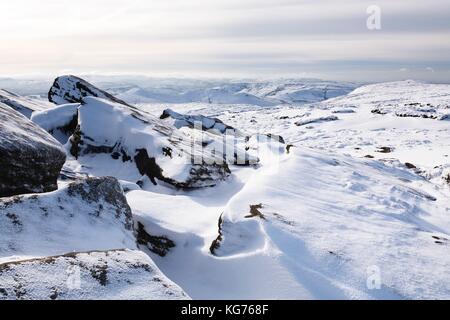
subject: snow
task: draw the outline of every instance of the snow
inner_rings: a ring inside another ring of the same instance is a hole
[[[449,297],[450,279],[446,271],[450,263],[447,255],[449,234],[448,186],[442,178],[448,173],[449,135],[448,122],[435,119],[411,118],[371,113],[375,107],[418,102],[424,104],[445,105],[450,95],[450,86],[404,81],[362,87],[347,95],[315,104],[258,107],[249,105],[172,104],[168,107],[179,113],[220,118],[226,124],[253,134],[265,132],[282,135],[286,143],[296,145],[280,158],[261,159],[261,167],[257,169],[231,167],[233,177],[210,190],[185,193],[135,190],[127,194],[133,212],[150,230],[173,239],[178,245],[164,258],[153,257],[163,272],[180,285],[194,299],[224,298],[233,299],[271,298],[304,299],[441,299]],[[221,245],[213,256],[209,247],[219,234],[218,225],[221,215],[223,220]],[[367,286],[372,270],[380,272],[380,289],[371,289]],[[315,122],[300,127],[294,123],[307,119],[328,119],[339,113],[339,121]],[[141,108],[158,115],[168,105],[142,104]],[[250,205],[259,205],[266,220],[256,217],[249,219]],[[413,163],[419,169],[407,169],[405,162]],[[157,200],[158,206],[151,206],[149,198]],[[391,153],[377,152],[389,146]]]
[[[100,192],[101,185],[96,189],[86,182],[80,181],[67,185],[61,185],[59,190],[50,193],[1,198],[0,205],[0,262],[22,259],[57,255],[69,252],[125,248],[136,249],[135,238],[131,229],[131,212],[127,212],[127,207],[119,208],[106,199],[107,195],[99,195],[95,201],[79,193],[75,187],[81,187],[88,193]],[[117,183],[110,179],[104,181],[108,188],[114,188],[115,184],[120,188]]]
[[[197,126],[201,129],[206,130],[217,131],[222,134],[227,130],[235,131],[234,128],[228,126],[218,119],[214,118],[207,117],[200,115],[185,115],[175,112],[170,109],[166,109],[160,117],[160,119],[168,119],[164,122],[168,122],[170,119],[172,125],[179,129],[185,127],[194,128]]]
[[[222,157],[211,154],[200,153],[203,149],[202,140],[194,141],[195,145],[191,146],[192,140],[174,127],[164,124],[159,120],[151,115],[136,111],[123,105],[98,98],[90,97],[85,97],[82,104],[78,109],[78,121],[79,129],[84,140],[80,156],[89,155],[85,157],[81,157],[72,163],[74,170],[78,170],[81,161],[81,166],[100,166],[99,170],[103,170],[112,162],[116,162],[113,166],[123,164],[123,169],[119,171],[110,171],[108,175],[113,175],[120,179],[135,182],[139,180],[143,175],[136,166],[129,161],[119,160],[113,160],[109,154],[109,161],[103,161],[94,159],[100,157],[105,160],[104,152],[90,152],[89,149],[103,147],[119,152],[124,152],[133,159],[138,150],[147,150],[149,157],[154,158],[156,163],[162,170],[162,175],[172,183],[190,187],[214,186],[218,181],[226,178],[228,174]],[[203,161],[198,164],[191,161],[194,156],[203,156]],[[171,154],[164,154],[165,147],[171,149]],[[67,148],[71,148],[72,141],[68,141]],[[202,172],[201,176],[197,176],[197,170]],[[120,175],[125,170],[127,175]]]
[[[232,142],[260,161],[255,166],[239,166],[229,163],[230,174],[207,188],[183,190],[166,183],[153,184],[148,177],[143,177],[131,161],[112,160],[109,153],[83,154],[77,159],[70,156],[65,166],[68,171],[95,176],[111,175],[120,179],[136,223],[141,223],[152,237],[164,237],[176,243],[164,257],[140,246],[166,277],[175,283],[192,299],[448,299],[450,295],[450,255],[449,182],[450,127],[446,117],[450,102],[450,85],[430,84],[410,80],[362,86],[350,92],[357,85],[319,81],[184,81],[171,79],[157,83],[145,79],[136,84],[111,82],[106,85],[118,98],[137,105],[137,109],[104,98],[84,97],[78,109],[79,123],[86,141],[96,146],[121,144],[132,156],[136,148],[145,147],[172,179],[185,180],[191,164],[174,162],[156,151],[168,146],[167,136],[202,137],[196,140],[213,144],[222,138],[221,134],[204,134],[191,126],[194,120],[209,128],[220,122],[243,133]],[[59,226],[84,225],[82,236],[63,233],[75,250],[109,250],[120,248],[136,249],[135,244],[115,220],[113,228],[105,228],[109,220],[93,223],[97,218],[83,215],[71,219],[54,207],[54,221]],[[9,250],[4,256],[6,260],[62,254],[70,247],[47,239],[61,234],[52,224],[38,223],[42,216],[30,213],[39,208],[30,200],[19,208],[35,228],[50,228],[29,235],[38,238],[37,244],[26,249]],[[75,105],[65,105],[54,111],[36,113],[37,121],[47,128],[54,127],[67,120]],[[63,181],[59,191],[41,196],[46,205],[56,204],[55,195],[65,192]],[[119,297],[147,297],[138,284],[135,291],[125,292]],[[269,134],[281,136],[286,143],[271,141],[267,145],[261,140]],[[0,223],[0,235],[11,233],[10,220]],[[185,144],[175,146],[174,151],[187,158]],[[159,119],[164,110],[170,108],[170,118]],[[87,204],[75,202],[79,212]],[[13,235],[0,237],[5,242]]]
[[[7,299],[35,299],[40,300],[61,299],[74,300],[99,299],[128,300],[132,299],[141,300],[173,300],[188,299],[188,297],[179,287],[164,276],[147,255],[137,250],[112,250],[108,251],[95,251],[71,254],[17,262],[0,265],[1,274],[0,285],[3,289],[0,293],[0,300]]]
[[[131,103],[186,103],[231,104],[245,104],[259,106],[273,106],[281,104],[288,104],[312,102],[316,102],[331,98],[348,93],[358,85],[351,83],[337,82],[309,79],[252,80],[197,80],[169,79],[149,81],[139,81],[137,86],[115,88],[113,85],[109,85],[108,91],[112,92],[120,98]]]
[[[10,92],[6,90],[0,89],[0,102],[9,106],[15,110],[19,112],[28,118],[30,118],[32,113],[35,111],[39,111],[44,110],[50,107],[51,105],[50,103],[40,100],[30,98],[26,97],[22,97],[14,93]]]

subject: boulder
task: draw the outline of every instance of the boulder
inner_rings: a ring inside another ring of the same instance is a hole
[[[132,106],[87,82],[74,76],[63,76],[56,79],[49,93],[49,99],[58,104],[79,102],[77,124],[70,119],[75,119],[72,110],[63,119],[52,111],[46,112],[48,117],[62,119],[56,123],[52,120],[46,120],[42,113],[33,118],[47,129],[65,138],[60,132],[61,128],[66,132],[76,127],[68,142],[68,151],[83,165],[86,158],[93,174],[113,175],[120,179],[139,182],[142,187],[145,176],[154,186],[159,181],[181,188],[193,188],[213,186],[230,175],[228,164],[248,165],[257,163],[258,159],[237,148],[236,144],[225,142],[223,136],[200,130],[180,130],[185,128],[175,125],[167,120],[157,118],[145,111]],[[220,120],[201,116],[186,116],[171,112],[172,117],[182,117],[192,125],[197,118],[203,122],[202,129],[211,128],[217,129],[219,133],[231,127],[225,125]],[[121,161],[124,167],[117,171],[117,163],[113,164],[92,160],[97,157],[104,159],[105,154],[110,155],[110,159]],[[60,106],[68,110],[70,106]],[[51,125],[47,125],[47,121],[51,121]]]
[[[128,300],[132,299],[147,300],[170,300],[189,299],[186,293],[163,274],[145,253],[135,250],[111,250],[107,251],[96,251],[73,253],[62,255],[0,264],[0,300],[62,300],[85,299],[121,299]]]
[[[46,192],[57,189],[57,178],[64,163],[66,158],[66,154],[60,143],[37,125],[30,121],[24,116],[3,103],[0,103],[0,169],[0,197],[4,197],[18,194]]]
[[[22,114],[28,118],[30,118],[33,112],[38,111],[44,110],[52,106],[46,102],[28,98],[27,97],[23,97],[9,91],[0,89],[0,102],[7,105]]]
[[[136,249],[137,247],[132,218],[132,213],[119,182],[115,178],[109,177],[96,178],[92,177],[67,184],[56,191],[48,193],[18,196],[0,199],[0,261],[10,261],[12,257],[32,256],[41,257],[64,254],[64,253],[94,250],[106,250],[122,248]]]

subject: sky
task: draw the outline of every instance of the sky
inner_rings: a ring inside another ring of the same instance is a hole
[[[53,76],[66,73],[81,74],[137,74],[158,76],[267,78],[272,77],[310,77],[339,80],[368,81],[382,81],[414,79],[436,82],[450,82],[450,0],[389,0],[377,1],[355,0],[128,0],[1,0],[0,5],[0,76]],[[368,28],[367,20],[379,22],[379,29]],[[379,18],[373,15],[373,5],[380,10]]]

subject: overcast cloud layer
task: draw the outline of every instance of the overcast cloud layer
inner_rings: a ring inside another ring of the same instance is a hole
[[[376,1],[354,0],[343,1],[329,0],[239,0],[77,0],[5,0],[0,2],[0,76],[13,75],[53,75],[63,73],[135,73],[153,75],[267,77],[295,76],[364,81],[377,81],[412,78],[440,82],[450,82],[450,0],[392,0]],[[366,23],[368,16],[366,10],[369,5],[378,5],[381,9],[381,30],[367,30]]]

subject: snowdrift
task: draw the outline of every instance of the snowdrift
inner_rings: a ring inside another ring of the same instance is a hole
[[[446,270],[450,264],[450,257],[447,253],[450,243],[446,236],[450,231],[450,224],[441,207],[447,200],[446,196],[424,179],[406,170],[390,168],[373,161],[360,161],[345,157],[332,157],[304,149],[293,148],[292,152],[281,160],[278,170],[257,175],[247,182],[244,188],[230,200],[219,222],[219,234],[210,247],[211,252],[216,256],[229,258],[255,254],[270,255],[284,268],[288,269],[312,298],[347,298],[444,299],[450,295],[450,278]]]

